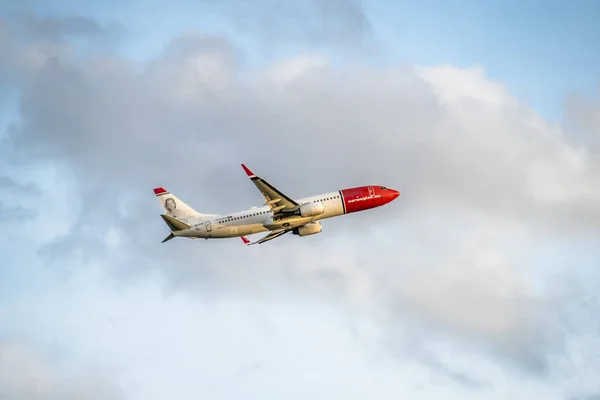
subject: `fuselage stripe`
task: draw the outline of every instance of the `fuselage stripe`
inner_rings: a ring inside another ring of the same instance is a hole
[[[340,190],[339,192],[342,206],[343,210],[343,214],[346,214],[346,210],[344,197],[342,191]]]

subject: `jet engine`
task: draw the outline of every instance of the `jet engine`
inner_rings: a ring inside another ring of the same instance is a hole
[[[292,233],[301,237],[316,234],[322,232],[322,227],[320,222],[311,222],[311,223],[304,225],[294,229]]]
[[[319,215],[324,213],[324,207],[322,203],[310,203],[308,204],[304,204],[299,207],[299,215],[302,217],[311,217]]]

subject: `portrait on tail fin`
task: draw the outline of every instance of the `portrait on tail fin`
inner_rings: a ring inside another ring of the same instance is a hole
[[[204,216],[197,212],[164,188],[154,188],[154,192],[165,212],[169,216],[185,222],[191,218]]]
[[[169,213],[176,209],[176,204],[174,199],[172,198],[167,198],[164,204],[165,208]]]
[[[164,207],[166,211],[167,215],[172,216],[179,219],[182,219],[186,217],[185,213],[183,213],[178,209],[177,208],[177,204],[174,198],[172,197],[168,197],[164,202]]]

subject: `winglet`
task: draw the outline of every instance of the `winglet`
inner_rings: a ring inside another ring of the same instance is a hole
[[[246,173],[249,177],[255,176],[255,175],[249,168],[244,165],[246,164],[241,164],[242,167]]]
[[[246,236],[241,236],[241,238],[244,243],[244,244],[248,245],[250,244],[250,240],[245,237]]]
[[[157,188],[155,188],[153,189],[154,193],[156,196],[168,193],[169,192],[165,189],[161,187]]]

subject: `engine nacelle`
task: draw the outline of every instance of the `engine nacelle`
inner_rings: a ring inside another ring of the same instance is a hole
[[[313,217],[324,213],[324,207],[322,203],[310,203],[308,204],[304,204],[299,207],[299,215],[302,217]]]
[[[311,222],[311,223],[301,226],[295,229],[291,232],[295,235],[301,236],[306,236],[316,234],[322,232],[322,227],[320,222]]]

